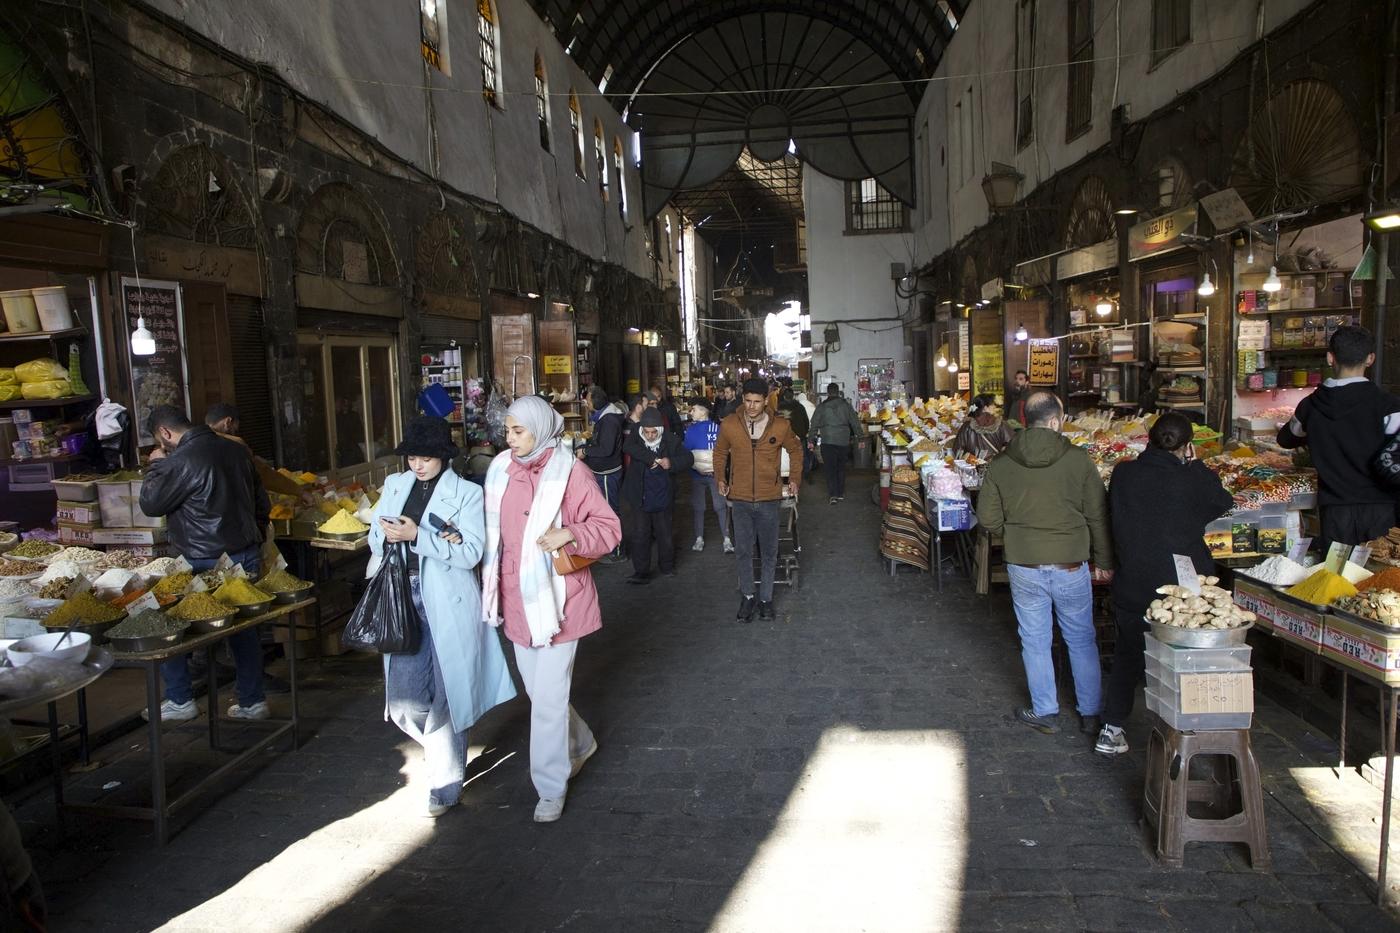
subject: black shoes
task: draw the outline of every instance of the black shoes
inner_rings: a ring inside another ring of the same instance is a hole
[[[1102,723],[1100,717],[1096,715],[1085,716],[1080,715],[1080,732],[1087,735],[1097,735],[1100,731]]]
[[[1055,734],[1060,731],[1057,720],[1057,716],[1038,716],[1030,708],[1020,708],[1015,711],[1015,718],[1019,721],[1044,734]]]
[[[759,619],[765,621],[772,621],[775,617],[774,602],[770,600],[768,601],[760,601],[758,604],[758,611]]]
[[[641,573],[635,573],[626,579],[629,584],[640,585],[645,585],[650,583],[651,579],[649,574]]]
[[[735,621],[742,623],[751,623],[757,604],[757,600],[755,596],[741,596],[741,601]]]

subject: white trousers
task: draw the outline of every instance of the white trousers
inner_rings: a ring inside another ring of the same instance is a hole
[[[571,770],[571,758],[579,756],[592,745],[593,736],[588,726],[573,709],[569,702],[573,666],[578,644],[577,640],[535,649],[514,644],[516,661],[531,704],[530,753],[531,776],[539,797],[552,799],[564,797]]]

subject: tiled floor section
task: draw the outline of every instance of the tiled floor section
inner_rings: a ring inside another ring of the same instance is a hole
[[[527,708],[520,700],[492,712],[470,735],[476,757],[463,805],[435,823],[418,817],[417,754],[383,718],[379,666],[375,659],[339,659],[311,669],[303,699],[310,737],[296,753],[276,756],[192,818],[165,849],[153,848],[142,826],[70,818],[70,835],[56,835],[48,797],[37,793],[18,809],[49,894],[55,930],[823,930],[1377,930],[1397,927],[1394,916],[1373,907],[1365,870],[1374,871],[1380,794],[1357,777],[1336,778],[1297,719],[1262,700],[1253,737],[1264,767],[1273,872],[1255,873],[1235,846],[1193,846],[1181,871],[1158,868],[1140,821],[1143,726],[1129,728],[1135,752],[1112,762],[1095,756],[1077,731],[1044,737],[1008,719],[1024,690],[1008,597],[978,598],[959,580],[937,595],[927,574],[886,575],[874,552],[879,517],[858,478],[847,501],[830,507],[811,485],[804,498],[802,588],[779,593],[777,623],[736,626],[732,559],[721,555],[713,529],[705,554],[681,550],[678,576],[643,588],[624,585],[627,566],[598,567],[607,625],[582,645],[574,701],[599,736],[600,750],[574,783],[562,821],[535,826],[527,766]],[[108,769],[70,778],[92,787],[117,779],[136,786],[142,734],[103,750]],[[197,750],[202,721],[171,734]],[[678,518],[679,540],[689,542],[688,516]]]

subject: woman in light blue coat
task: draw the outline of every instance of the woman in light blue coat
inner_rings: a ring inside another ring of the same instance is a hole
[[[412,421],[396,453],[407,457],[409,470],[387,478],[368,535],[372,556],[368,572],[372,576],[383,559],[385,545],[406,545],[413,599],[421,621],[422,641],[417,653],[385,655],[386,717],[423,747],[429,783],[426,815],[439,817],[460,800],[466,761],[466,730],[491,708],[516,696],[498,635],[482,622],[480,591],[475,569],[482,556],[485,537],[483,495],[479,487],[458,477],[447,465],[458,452],[445,420],[424,416]],[[435,530],[432,516],[451,526],[448,531]]]

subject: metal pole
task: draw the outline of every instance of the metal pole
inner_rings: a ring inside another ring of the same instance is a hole
[[[1400,691],[1393,687],[1388,687],[1383,690],[1382,698],[1385,712],[1385,721],[1383,725],[1383,742],[1386,761],[1384,779],[1384,792],[1378,872],[1377,904],[1385,905],[1387,898],[1386,880],[1391,822],[1396,730],[1397,697]]]

